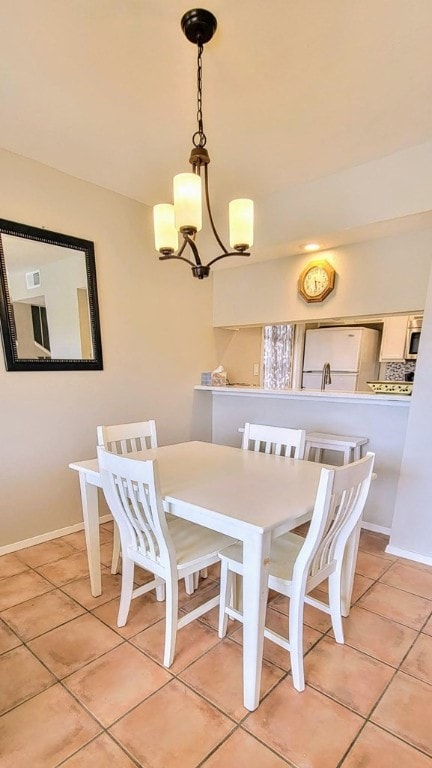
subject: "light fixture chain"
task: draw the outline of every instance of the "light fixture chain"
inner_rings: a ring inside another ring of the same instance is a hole
[[[197,118],[198,130],[193,137],[193,142],[196,147],[205,147],[207,139],[204,132],[203,123],[202,98],[202,63],[203,45],[199,44],[198,46],[197,67]]]

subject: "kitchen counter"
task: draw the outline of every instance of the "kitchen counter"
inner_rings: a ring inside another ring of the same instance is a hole
[[[411,395],[376,394],[372,392],[343,392],[312,390],[271,390],[250,386],[222,386],[216,387],[197,385],[194,393],[198,407],[211,409],[211,442],[240,447],[241,441],[239,430],[246,422],[304,429],[309,432],[322,432],[330,434],[353,435],[369,439],[364,450],[373,451],[376,455],[374,470],[377,476],[369,495],[363,517],[363,525],[371,530],[386,533],[390,531],[408,420],[410,412]],[[328,461],[332,464],[333,458],[329,455]]]
[[[405,407],[410,404],[411,396],[388,394],[376,394],[372,392],[348,392],[293,389],[281,390],[271,390],[252,386],[248,387],[232,385],[222,386],[212,386],[196,385],[193,389],[212,392],[216,395],[247,396],[297,400],[317,400],[323,402],[329,401],[333,403],[337,402],[386,406],[392,405]]]

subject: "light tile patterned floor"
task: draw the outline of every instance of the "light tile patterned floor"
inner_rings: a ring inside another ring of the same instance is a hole
[[[103,596],[92,599],[86,574],[84,535],[78,533],[0,558],[0,764],[2,768],[138,768],[284,768],[427,768],[432,766],[432,568],[385,554],[386,538],[378,534],[362,532],[352,612],[344,622],[346,645],[335,644],[328,617],[308,607],[305,613],[305,656],[306,690],[301,694],[293,690],[287,653],[265,640],[261,705],[251,714],[242,705],[242,628],[231,622],[228,637],[221,642],[216,634],[217,610],[179,631],[175,662],[169,671],[161,665],[164,630],[164,607],[148,594],[133,602],[127,627],[118,630],[116,623],[120,579],[103,566]],[[280,630],[287,624],[287,599],[271,595],[267,623]],[[112,531],[110,523],[101,527],[103,562],[109,563]],[[208,595],[217,592],[217,569],[213,568],[198,590]],[[181,588],[180,603],[183,607],[191,601]]]

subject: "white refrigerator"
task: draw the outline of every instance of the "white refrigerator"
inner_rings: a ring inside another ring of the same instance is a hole
[[[306,331],[302,379],[302,388],[320,390],[321,388],[323,367],[326,363],[330,363],[331,377],[331,383],[325,385],[325,390],[350,392],[357,391],[370,391],[367,385],[367,381],[376,380],[378,374],[380,333],[376,330],[357,326],[341,326],[327,328],[311,329]]]

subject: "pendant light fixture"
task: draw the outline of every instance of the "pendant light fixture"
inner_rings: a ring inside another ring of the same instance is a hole
[[[209,193],[208,175],[209,155],[205,147],[207,141],[203,125],[202,94],[202,57],[204,45],[211,40],[216,30],[217,22],[213,14],[203,9],[193,9],[184,14],[181,20],[181,27],[187,39],[197,45],[197,130],[192,137],[193,146],[189,161],[192,166],[192,173],[183,173],[174,177],[173,184],[174,204],[161,204],[154,206],[154,228],[156,249],[161,253],[160,260],[177,259],[184,261],[190,265],[194,276],[201,280],[209,275],[211,265],[223,258],[236,255],[250,256],[248,249],[253,245],[253,201],[248,199],[239,199],[231,201],[229,205],[229,227],[231,252],[226,248],[217,231],[212,216]],[[211,228],[222,253],[206,264],[203,264],[195,241],[197,232],[202,229],[202,168],[203,170],[205,203]],[[183,241],[179,247],[178,238],[180,233]],[[185,257],[185,252],[192,256],[194,260]]]

